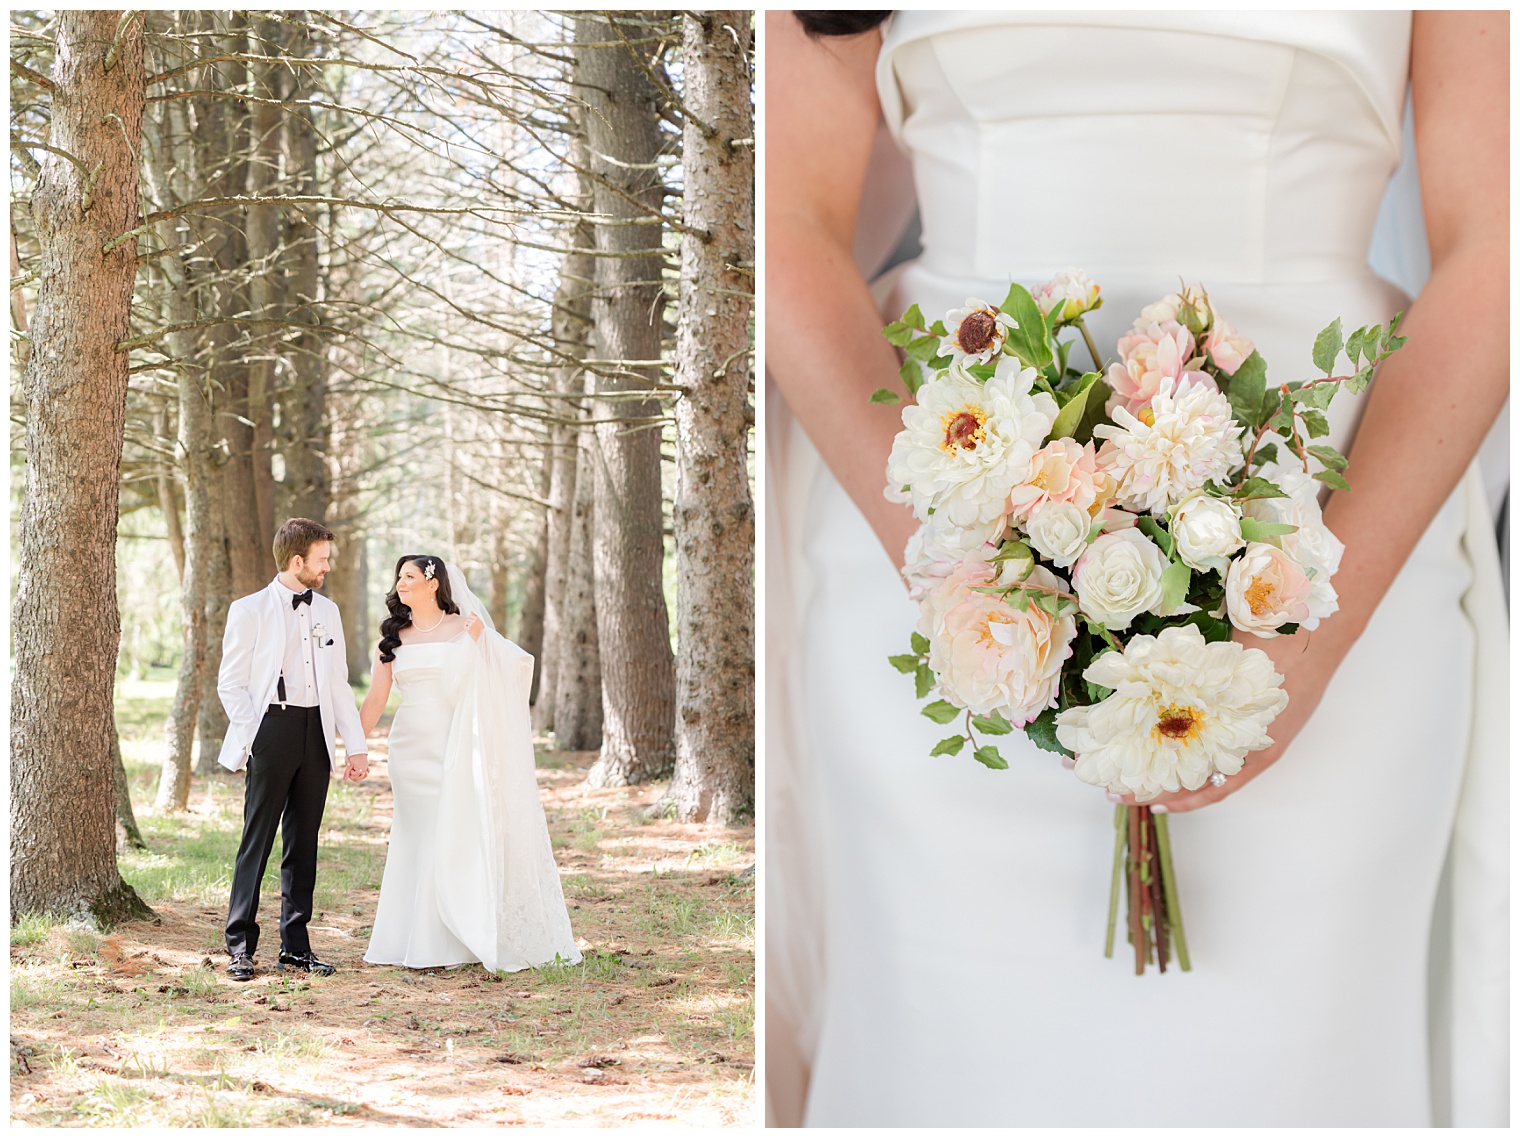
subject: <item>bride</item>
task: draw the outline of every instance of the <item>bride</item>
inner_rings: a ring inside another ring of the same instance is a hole
[[[385,599],[391,614],[383,623],[361,719],[368,735],[385,709],[393,681],[403,696],[389,735],[389,766],[395,811],[384,874],[366,962],[422,968],[480,962],[490,971],[512,971],[556,961],[576,963],[581,959],[570,926],[536,781],[528,709],[533,657],[494,631],[489,616],[457,568],[429,555],[407,555],[397,562],[395,588]]]
[[[1498,12],[916,12],[803,14],[769,13],[767,41],[767,462],[767,1097],[777,1119],[819,1125],[1503,1125],[1507,1117],[1505,618],[1492,532],[1470,460],[1506,396],[1508,363],[1507,22]],[[1113,808],[1017,733],[1001,742],[1010,770],[928,755],[938,735],[885,657],[904,652],[917,618],[896,570],[915,520],[882,494],[899,409],[870,405],[874,389],[901,387],[880,326],[916,301],[930,320],[972,297],[1001,298],[1010,278],[1032,286],[1075,264],[1103,285],[1105,304],[1088,322],[1108,351],[1136,314],[1187,279],[1258,345],[1277,382],[1310,377],[1313,335],[1337,315],[1351,329],[1406,309],[1407,346],[1382,368],[1369,393],[1332,404],[1330,444],[1349,455],[1352,492],[1330,497],[1324,520],[1345,544],[1338,614],[1316,630],[1252,643],[1272,655],[1292,701],[1240,777],[1167,801],[1193,971],[1141,978],[1101,954]],[[923,226],[922,255],[872,288],[851,257],[879,123],[909,156]],[[1411,91],[1433,271],[1414,302],[1367,269],[1367,251],[1384,186],[1398,163],[1405,90]]]

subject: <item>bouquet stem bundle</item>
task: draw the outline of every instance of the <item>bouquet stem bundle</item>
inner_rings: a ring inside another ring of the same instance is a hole
[[[1154,962],[1163,974],[1172,955],[1183,972],[1191,969],[1175,881],[1166,816],[1154,813],[1149,807],[1121,805],[1115,811],[1116,839],[1104,957],[1113,957],[1121,880],[1125,883],[1128,911],[1128,938],[1135,951],[1135,975],[1143,975],[1148,964]]]

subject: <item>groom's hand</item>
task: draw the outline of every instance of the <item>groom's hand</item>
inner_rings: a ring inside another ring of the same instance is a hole
[[[369,771],[368,754],[347,755],[345,778],[356,782],[361,781],[366,777]]]

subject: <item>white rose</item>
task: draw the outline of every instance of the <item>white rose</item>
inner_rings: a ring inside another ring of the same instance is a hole
[[[1030,542],[1035,549],[1059,568],[1066,568],[1076,561],[1087,547],[1087,539],[1093,520],[1087,511],[1070,502],[1060,501],[1048,501],[1037,509],[1024,526]]]
[[[1082,611],[1111,630],[1125,630],[1134,617],[1160,604],[1163,598],[1161,579],[1167,563],[1160,549],[1135,527],[1099,536],[1078,560],[1073,572],[1073,582]]]
[[[1170,532],[1175,540],[1179,558],[1191,568],[1199,570],[1217,570],[1223,574],[1227,569],[1227,557],[1245,545],[1241,532],[1239,517],[1233,505],[1227,501],[1200,492],[1180,503],[1173,512]]]

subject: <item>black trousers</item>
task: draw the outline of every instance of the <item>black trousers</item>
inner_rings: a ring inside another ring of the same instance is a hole
[[[246,773],[244,830],[234,870],[226,931],[228,954],[243,952],[253,955],[259,943],[257,916],[261,883],[278,826],[282,835],[280,951],[302,954],[311,951],[307,928],[312,915],[318,841],[331,770],[319,708],[269,706],[252,747]]]

